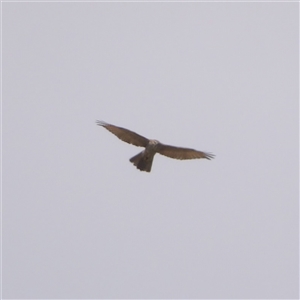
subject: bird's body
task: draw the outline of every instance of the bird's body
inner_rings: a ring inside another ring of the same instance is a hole
[[[104,127],[123,141],[136,146],[144,147],[146,149],[141,152],[130,159],[130,160],[139,170],[149,172],[151,171],[154,155],[157,153],[173,158],[182,160],[185,159],[191,159],[202,158],[211,159],[215,156],[213,154],[195,150],[188,148],[176,147],[163,144],[156,140],[151,140],[139,135],[134,132],[124,128],[105,123],[106,122],[97,121],[97,124]]]
[[[149,142],[145,149],[146,150],[144,150],[135,156],[130,159],[130,163],[131,161],[139,170],[149,172],[151,171],[152,164],[154,156],[157,152],[157,150],[159,143],[157,140],[149,140]]]

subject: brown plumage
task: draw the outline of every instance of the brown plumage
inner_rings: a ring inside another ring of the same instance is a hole
[[[157,153],[171,158],[183,160],[188,159],[196,159],[201,158],[210,159],[215,158],[213,154],[192,149],[188,148],[176,147],[163,144],[156,140],[151,140],[144,137],[134,132],[124,128],[115,126],[101,121],[96,121],[97,125],[102,126],[115,135],[123,141],[133,145],[146,148],[144,150],[130,159],[130,160],[139,170],[149,172],[151,171],[154,155]]]

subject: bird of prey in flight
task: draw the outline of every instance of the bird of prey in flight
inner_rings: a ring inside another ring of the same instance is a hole
[[[96,121],[97,125],[102,126],[115,135],[123,141],[133,145],[146,148],[141,152],[130,159],[130,160],[139,170],[149,172],[151,171],[152,164],[154,156],[157,153],[172,158],[181,160],[190,159],[196,159],[201,158],[210,159],[215,158],[213,154],[192,149],[188,148],[177,147],[163,144],[156,140],[148,139],[134,132],[124,128],[115,126],[101,121]]]

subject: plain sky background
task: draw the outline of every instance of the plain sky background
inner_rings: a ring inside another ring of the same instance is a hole
[[[298,200],[299,104],[299,3],[2,3],[3,65],[3,298],[256,298],[299,299],[299,204]],[[176,161],[159,155],[155,157],[151,173],[139,172],[128,159],[143,149],[119,141],[109,132],[95,124],[96,119],[131,129],[142,135],[172,145],[189,147],[214,153],[215,160]]]

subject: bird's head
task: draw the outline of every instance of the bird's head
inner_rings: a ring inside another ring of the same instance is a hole
[[[154,146],[159,144],[160,142],[157,140],[151,140],[150,139],[149,144]]]

